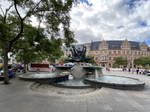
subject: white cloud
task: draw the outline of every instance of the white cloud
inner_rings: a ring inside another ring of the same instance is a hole
[[[126,3],[125,4],[125,0],[89,0],[90,3],[92,3],[92,6],[88,6],[85,4],[80,4],[77,6],[73,7],[71,14],[72,19],[71,22],[71,26],[76,35],[75,34],[76,38],[80,43],[89,42],[92,40],[99,40],[103,39],[110,40],[115,39],[113,40],[119,39],[123,39],[127,38],[129,40],[135,40],[139,41],[143,40],[148,40],[150,37],[150,11],[149,13],[150,7],[150,0],[142,0],[132,5],[136,5],[132,8],[131,9],[130,4]],[[146,26],[142,26],[138,23],[140,22],[144,22],[143,24],[147,25]]]

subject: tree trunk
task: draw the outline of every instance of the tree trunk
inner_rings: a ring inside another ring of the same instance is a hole
[[[4,50],[4,57],[3,57],[3,61],[4,61],[4,84],[9,84],[9,77],[8,77],[8,50],[6,46],[3,50]],[[7,46],[7,45],[6,45]]]
[[[24,72],[26,73],[28,70],[28,64],[26,63],[24,63]]]
[[[26,70],[29,71],[28,62],[26,65]]]

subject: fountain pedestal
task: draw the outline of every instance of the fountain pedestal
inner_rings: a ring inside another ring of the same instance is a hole
[[[84,66],[83,68],[86,72],[85,76],[86,75],[91,75],[97,77],[103,76],[102,75],[102,68],[98,66]]]
[[[83,69],[81,65],[82,64],[77,63],[73,68],[71,72],[71,73],[75,80],[76,78],[78,80],[79,79],[83,79],[85,76],[86,72],[87,71]]]
[[[71,72],[72,76],[73,74],[74,79],[82,79],[86,77],[91,76],[100,77],[102,74],[102,68],[98,66],[84,66],[84,63],[76,63],[76,64],[73,68]]]

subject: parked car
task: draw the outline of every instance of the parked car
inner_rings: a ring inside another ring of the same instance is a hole
[[[148,70],[146,70],[142,73],[145,75],[150,76],[150,71]]]
[[[8,65],[8,75],[9,79],[15,78],[16,74],[14,70],[11,68],[11,65]],[[0,81],[3,81],[4,79],[4,71],[2,69],[0,72]]]
[[[23,72],[24,71],[24,67],[22,65],[18,64],[14,65],[13,64],[12,69],[16,72]]]
[[[148,76],[150,76],[150,73],[145,74]]]
[[[74,66],[76,64],[69,62],[71,63],[65,63],[64,66]]]

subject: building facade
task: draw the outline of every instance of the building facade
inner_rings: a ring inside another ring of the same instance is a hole
[[[134,59],[136,59],[140,57],[145,57],[150,56],[150,48],[145,42],[141,43],[133,41],[123,40],[112,40],[108,41],[102,40],[104,41],[97,41],[89,43],[83,44],[86,46],[87,50],[87,55],[93,56],[95,61],[98,65],[108,67],[112,67],[114,62],[114,59],[117,57],[123,57],[127,59],[128,61],[128,66],[133,66]]]

